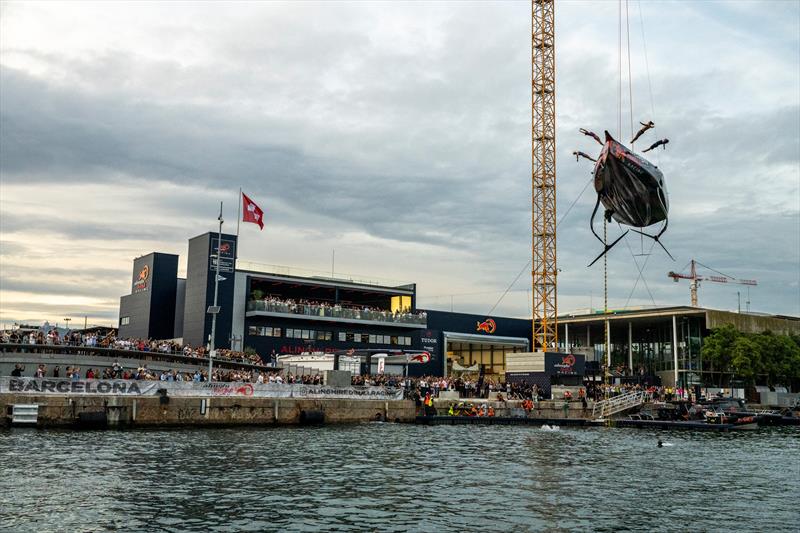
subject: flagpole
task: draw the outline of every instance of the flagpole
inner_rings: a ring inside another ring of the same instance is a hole
[[[220,202],[220,211],[218,219],[219,223],[218,242],[216,260],[214,294],[213,309],[208,309],[212,314],[211,336],[209,350],[209,357],[208,378],[209,384],[212,380],[213,360],[215,353],[215,337],[217,316],[219,312],[218,301],[218,289],[220,274],[221,252],[221,240],[223,220],[222,214],[223,202]]]
[[[242,216],[241,217],[242,197],[242,190],[240,186],[239,191],[239,195],[237,205],[237,226],[236,237],[237,235],[235,250],[235,259],[238,259],[238,241],[239,235],[240,223]]]

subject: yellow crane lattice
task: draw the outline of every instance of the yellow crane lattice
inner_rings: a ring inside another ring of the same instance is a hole
[[[533,351],[553,350],[558,345],[557,312],[556,202],[556,156],[555,67],[554,0],[532,0],[532,277]]]

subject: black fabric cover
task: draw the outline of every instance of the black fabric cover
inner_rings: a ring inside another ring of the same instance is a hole
[[[605,131],[606,141],[594,170],[594,186],[605,209],[611,212],[614,220],[624,225],[641,228],[663,221],[667,218],[669,207],[665,182],[661,171],[648,161],[633,152],[615,140]]]

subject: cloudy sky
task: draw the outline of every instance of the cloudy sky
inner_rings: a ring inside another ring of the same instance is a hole
[[[419,306],[486,314],[519,273],[525,271],[493,313],[528,317],[530,276],[530,2],[354,3],[154,3],[3,2],[0,6],[0,322],[81,320],[102,324],[117,323],[119,296],[129,292],[133,258],[154,250],[180,254],[183,272],[188,238],[214,228],[219,201],[225,201],[226,230],[234,231],[239,186],[266,210],[266,227],[242,226],[240,258],[256,263],[290,266],[295,273],[329,272],[334,248],[336,275],[388,282],[417,282]],[[676,261],[650,246],[631,237],[612,252],[609,262],[609,307],[689,304],[689,282],[672,283],[666,272],[681,269],[692,257],[728,275],[759,280],[749,293],[753,311],[800,315],[800,3],[790,0],[770,2],[629,2],[633,120],[654,120],[657,126],[647,139],[670,138],[669,148],[651,157],[666,174],[671,201],[670,228],[663,239]],[[557,50],[559,311],[602,308],[603,266],[585,267],[600,249],[587,228],[595,197],[588,184],[590,164],[574,162],[572,150],[598,151],[577,128],[617,131],[617,2],[561,1],[557,5]],[[700,289],[700,305],[726,309],[746,306],[747,287],[706,283]],[[630,136],[629,102],[625,99],[622,137]]]

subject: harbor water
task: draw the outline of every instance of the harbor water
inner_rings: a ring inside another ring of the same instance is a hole
[[[552,432],[531,426],[419,426],[375,423],[349,426],[305,428],[295,427],[105,431],[71,431],[16,428],[0,430],[0,531],[425,531],[617,531],[621,530],[694,531],[797,531],[800,519],[800,431],[793,427],[722,434],[603,428],[563,428]]]

